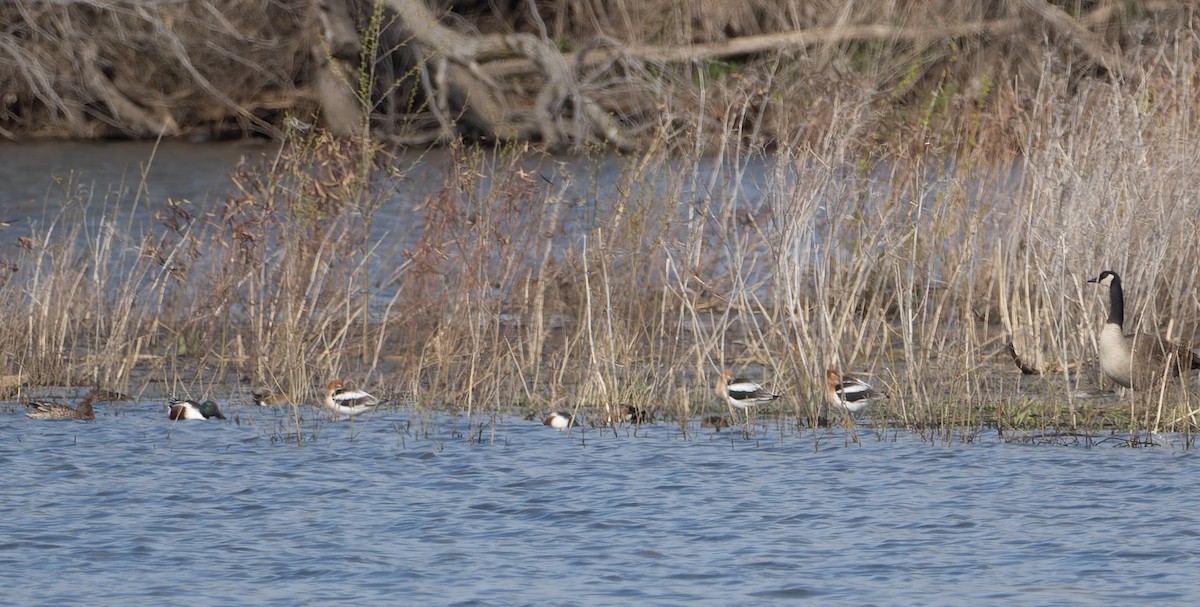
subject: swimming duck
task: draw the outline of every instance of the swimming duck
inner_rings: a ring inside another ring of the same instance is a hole
[[[834,369],[828,368],[826,372],[827,382],[825,396],[830,405],[847,410],[852,413],[856,413],[879,399],[886,398],[884,394],[874,389],[868,384],[862,380],[848,376],[843,377]]]
[[[567,414],[559,412],[553,412],[543,420],[543,425],[549,426],[560,431],[567,429],[572,424],[572,418]]]
[[[380,403],[379,399],[364,391],[345,388],[342,380],[336,379],[327,385],[326,393],[322,403],[324,407],[341,415],[352,417],[373,409]]]
[[[771,402],[781,396],[770,392],[759,384],[747,379],[735,377],[731,370],[725,370],[719,378],[716,389],[718,395],[727,400],[730,406],[744,411],[751,407],[761,404]]]
[[[77,408],[73,408],[68,405],[59,403],[42,401],[30,401],[25,404],[31,410],[26,413],[26,417],[33,419],[55,420],[66,419],[95,420],[96,417],[91,403],[83,402]]]
[[[169,404],[169,420],[204,420],[213,418],[226,419],[216,403],[210,400],[199,403],[195,401],[172,398]]]
[[[269,407],[289,405],[293,402],[285,393],[275,393],[267,391],[251,392],[252,401],[257,405],[263,407]]]
[[[653,420],[647,411],[643,410],[632,404],[626,404],[622,413],[622,418],[624,422],[636,425],[644,424]]]
[[[1155,335],[1139,334],[1125,334],[1123,327],[1124,301],[1121,279],[1115,272],[1105,270],[1097,278],[1086,281],[1110,287],[1110,303],[1109,314],[1100,332],[1099,345],[1099,357],[1101,366],[1106,376],[1119,385],[1136,390],[1141,390],[1154,386],[1167,374],[1177,376],[1187,370],[1200,368],[1200,357],[1187,348],[1167,341]]]
[[[128,396],[121,393],[96,387],[89,391],[84,397],[81,403],[92,404],[102,402],[117,402],[131,400]]]

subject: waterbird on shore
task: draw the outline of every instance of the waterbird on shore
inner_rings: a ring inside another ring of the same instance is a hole
[[[205,420],[213,418],[226,419],[216,403],[210,399],[200,403],[192,400],[172,398],[169,402],[168,415],[170,420]]]
[[[846,410],[852,413],[857,413],[879,399],[886,398],[884,394],[874,389],[863,380],[849,376],[841,376],[839,372],[831,368],[826,369],[826,389],[825,394],[827,402],[832,406]]]
[[[716,389],[718,395],[727,400],[730,406],[745,411],[750,407],[770,402],[780,397],[780,395],[772,393],[759,384],[745,378],[735,377],[731,370],[725,370],[719,377]]]
[[[1109,287],[1110,297],[1109,314],[1101,330],[1099,340],[1099,358],[1102,369],[1106,376],[1119,385],[1140,391],[1152,387],[1168,376],[1177,376],[1190,370],[1200,368],[1200,358],[1192,350],[1150,334],[1126,334],[1123,327],[1124,315],[1124,295],[1120,277],[1114,272],[1105,269],[1097,278],[1086,281]]]
[[[95,420],[96,418],[92,404],[85,402],[81,403],[76,409],[65,404],[43,401],[31,401],[24,404],[31,410],[26,413],[26,417],[33,419],[56,420],[66,419]]]
[[[549,426],[559,431],[565,430],[571,425],[573,420],[570,415],[559,412],[553,412],[543,420],[543,425]]]
[[[325,408],[341,415],[352,417],[374,409],[380,402],[378,398],[362,390],[346,388],[340,379],[334,379],[327,386],[325,395],[322,404]]]

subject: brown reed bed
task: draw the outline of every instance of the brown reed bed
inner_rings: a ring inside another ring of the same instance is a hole
[[[21,374],[24,384],[99,384],[139,396],[239,394],[244,382],[310,401],[329,378],[343,376],[423,412],[444,411],[467,415],[466,439],[482,441],[492,415],[564,410],[601,424],[631,404],[687,431],[724,407],[711,391],[716,372],[731,367],[787,395],[763,418],[787,421],[760,427],[809,427],[830,417],[820,396],[826,366],[867,373],[891,397],[866,418],[871,429],[908,428],[938,442],[971,440],[982,427],[1002,432],[1180,433],[1189,446],[1200,412],[1192,382],[1106,399],[1081,397],[1081,390],[1112,388],[1099,374],[1094,345],[1106,308],[1106,292],[1084,282],[1106,268],[1121,272],[1128,290],[1127,329],[1149,329],[1187,343],[1200,327],[1200,222],[1189,192],[1199,191],[1188,81],[1155,81],[1159,89],[1097,86],[1079,106],[1056,106],[1058,82],[1048,82],[1027,118],[1027,149],[1018,163],[949,162],[934,148],[911,155],[864,158],[836,144],[839,135],[862,128],[857,115],[834,116],[823,148],[784,148],[766,160],[731,142],[716,157],[682,158],[657,152],[578,163],[581,173],[522,149],[450,148],[439,182],[415,197],[403,185],[414,167],[370,144],[296,132],[274,157],[247,162],[232,175],[233,190],[223,202],[151,201],[158,221],[141,232],[129,225],[130,198],[96,200],[70,182],[51,195],[61,214],[34,225],[0,291],[8,315],[0,321],[1,375]],[[313,437],[298,408],[273,433]],[[1039,376],[1023,377],[1008,355],[1009,343]],[[75,221],[84,212],[98,214],[99,221]]]

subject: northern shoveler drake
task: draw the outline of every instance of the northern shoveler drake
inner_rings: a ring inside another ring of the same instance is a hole
[[[222,419],[226,419],[215,401],[208,400],[201,403],[191,400],[182,400],[174,398],[170,399],[169,414],[170,420],[204,420],[213,418]]]
[[[559,412],[553,412],[543,420],[543,425],[549,426],[560,431],[567,429],[571,425],[573,420],[570,415]]]
[[[327,385],[325,396],[322,403],[324,407],[341,415],[352,417],[373,409],[380,403],[379,399],[364,391],[345,388],[341,380],[335,379]]]
[[[52,420],[67,419],[95,420],[96,418],[92,405],[86,402],[81,403],[77,408],[73,408],[68,405],[59,403],[42,401],[30,401],[25,404],[31,409],[26,414],[27,418]]]
[[[293,400],[283,393],[275,393],[267,391],[261,391],[257,392],[252,392],[251,396],[254,403],[259,406],[266,407],[283,406],[292,404]]]
[[[622,413],[624,422],[636,425],[651,422],[652,418],[648,412],[639,408],[632,404],[626,404]]]
[[[770,392],[759,384],[744,378],[736,378],[731,370],[725,370],[719,378],[716,389],[718,395],[727,400],[730,406],[744,411],[751,407],[761,404],[771,402],[781,396]]]
[[[830,405],[855,413],[863,409],[875,401],[887,397],[862,380],[848,376],[843,377],[834,369],[828,368],[826,372],[827,381],[826,392],[826,399]]]

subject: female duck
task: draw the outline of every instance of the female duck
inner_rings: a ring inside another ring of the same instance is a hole
[[[58,420],[65,419],[95,420],[96,418],[92,404],[88,402],[83,402],[76,409],[64,404],[44,401],[32,401],[25,404],[31,410],[26,413],[26,417],[33,419]]]

